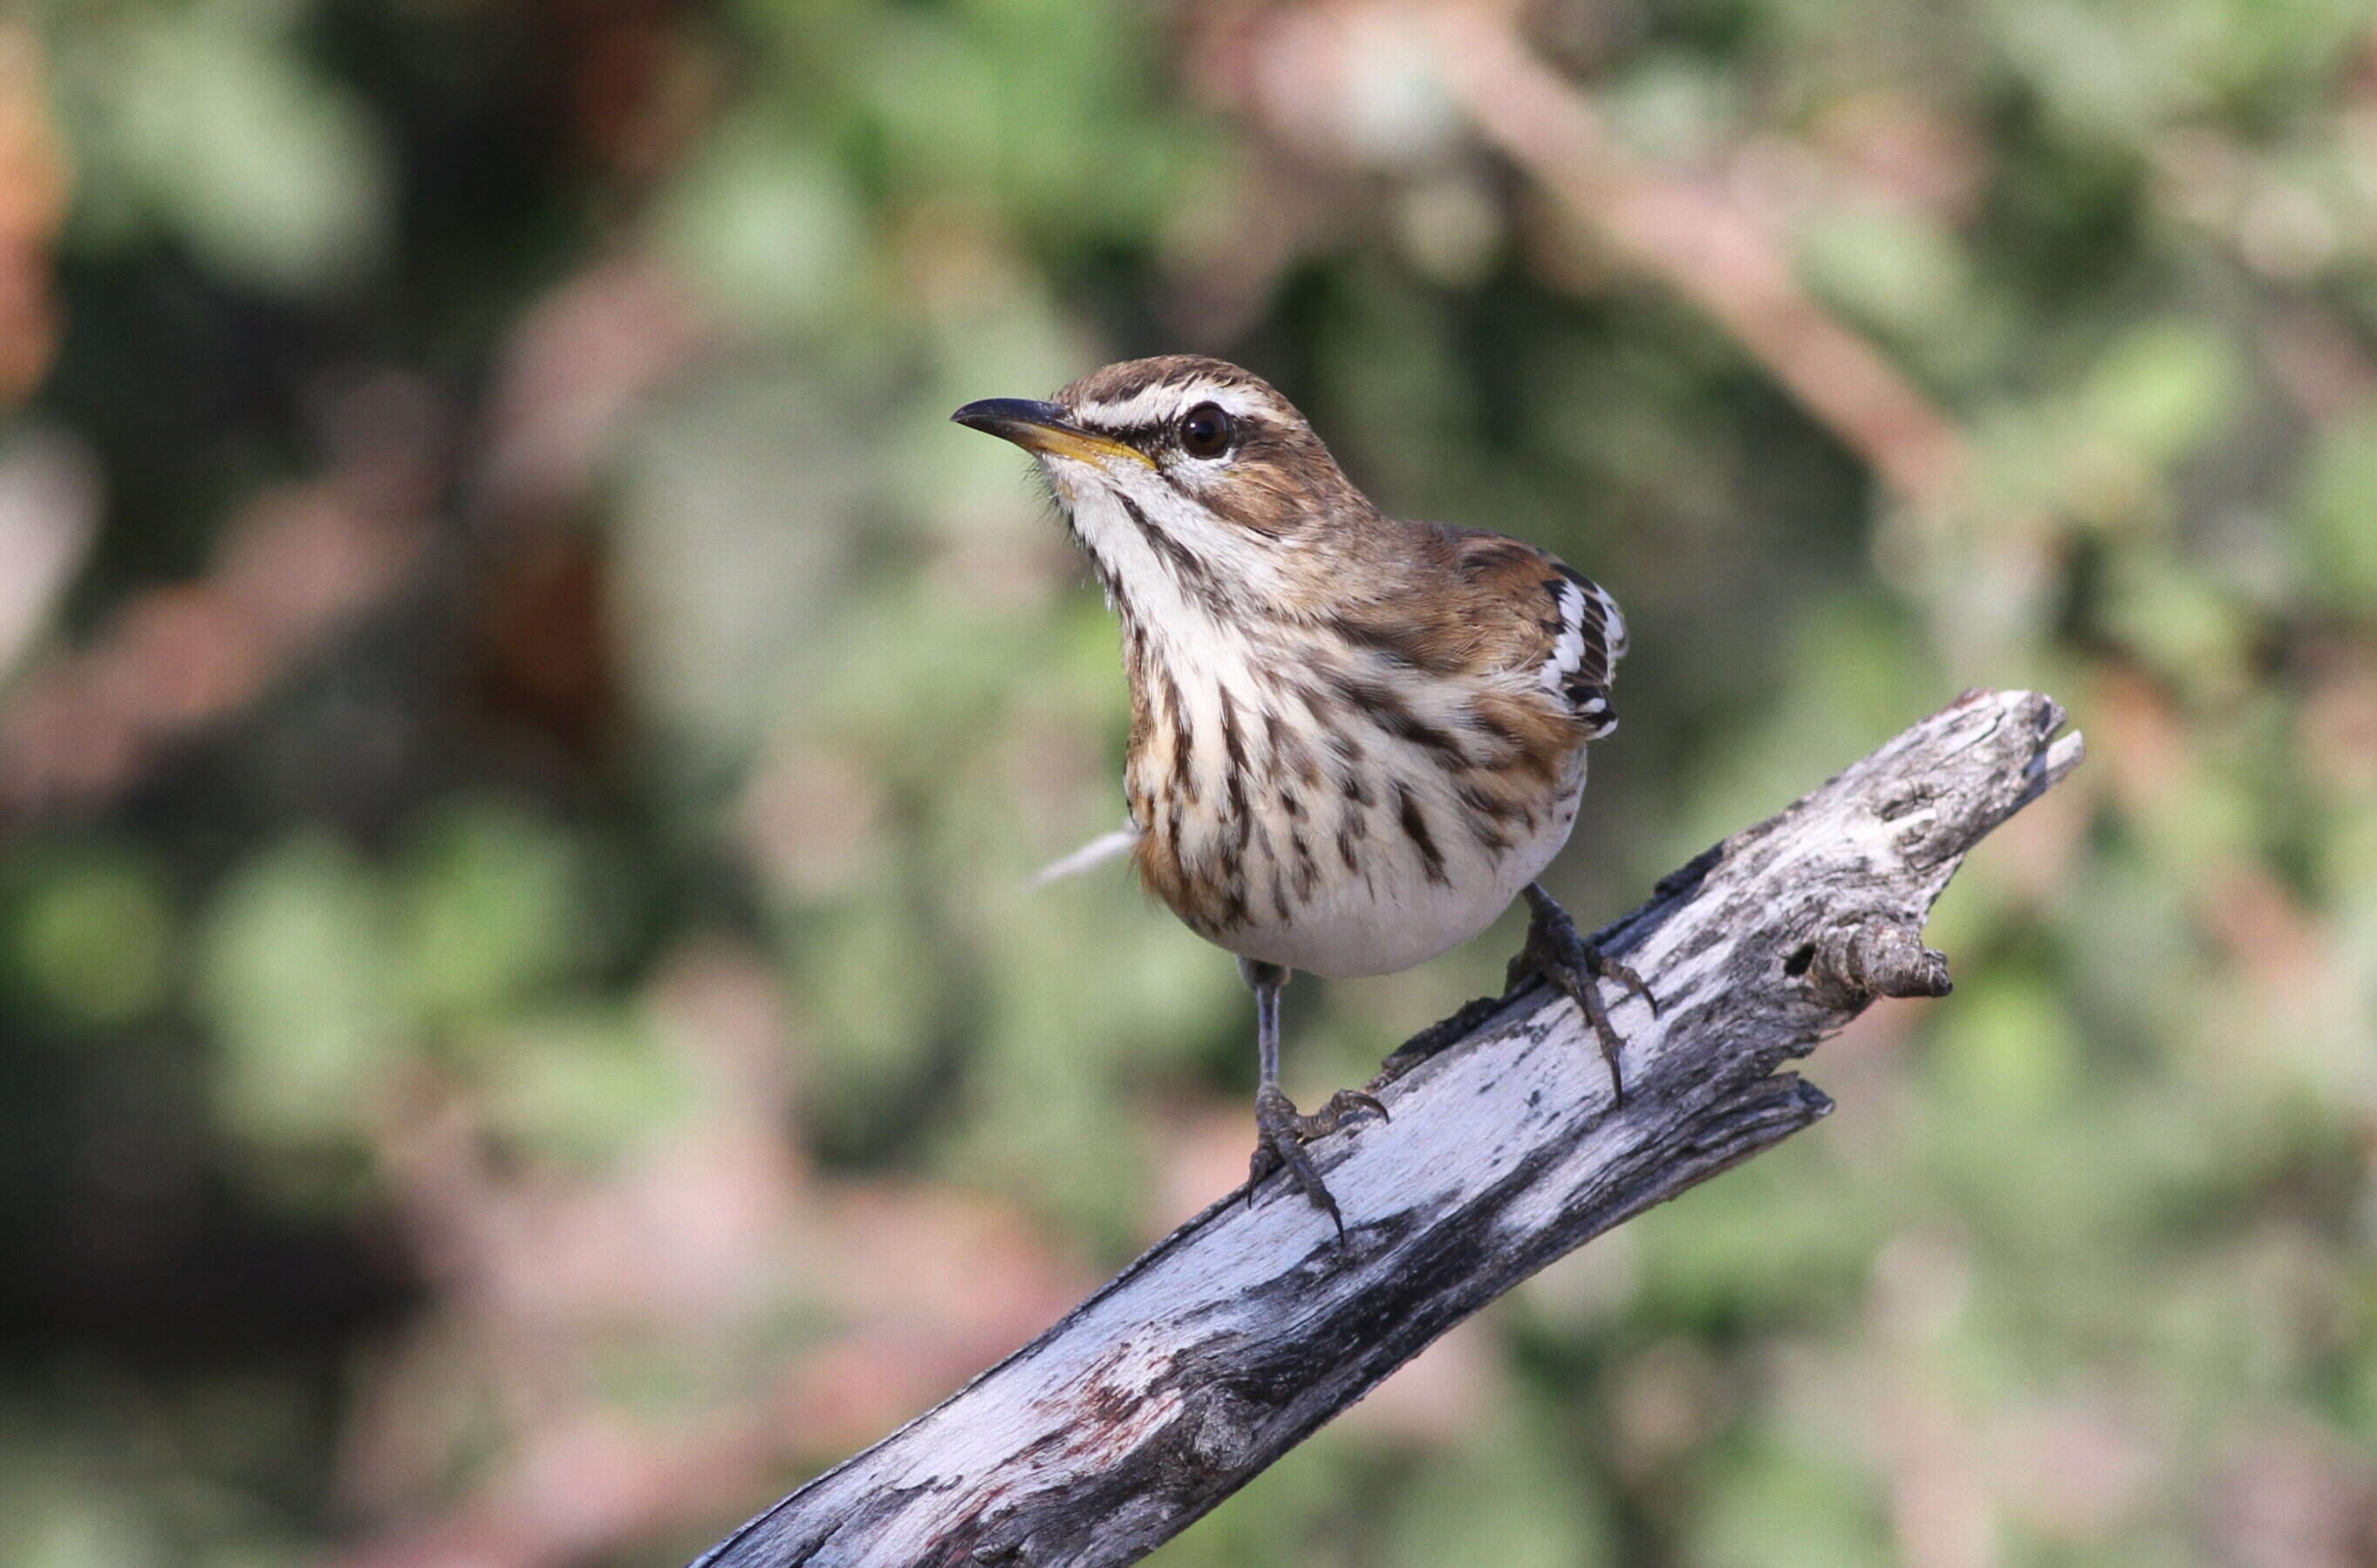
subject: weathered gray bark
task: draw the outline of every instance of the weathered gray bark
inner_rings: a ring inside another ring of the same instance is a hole
[[[1969,693],[1777,815],[1719,844],[1660,883],[1652,899],[1598,938],[1642,973],[1663,1004],[1659,1019],[1629,999],[1613,1015],[1627,1038],[1628,1097],[1614,1111],[1603,1062],[1574,1007],[1533,986],[1492,1007],[1455,1042],[1380,1090],[1393,1119],[1353,1126],[1313,1146],[1349,1228],[1342,1253],[1327,1219],[1276,1173],[1248,1206],[1233,1194],[1162,1241],[1041,1337],[882,1443],[805,1485],[703,1556],[702,1568],[822,1564],[1117,1564],[1134,1561],[1194,1521],[1462,1318],[1586,1240],[1781,1140],[1831,1110],[1824,1095],[1780,1067],[1842,1027],[1875,995],[1944,995],[1947,965],[1918,938],[1928,910],[1973,844],[2080,761],[2057,705],[2033,693]]]

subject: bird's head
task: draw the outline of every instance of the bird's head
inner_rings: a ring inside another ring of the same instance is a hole
[[[1261,378],[1225,362],[1195,356],[1168,356],[1111,364],[1070,384],[1048,401],[995,398],[968,404],[952,416],[956,422],[1008,439],[1034,454],[1074,531],[1110,591],[1125,607],[1171,588],[1189,602],[1280,605],[1311,592],[1333,552],[1328,547],[1377,517],[1297,410]]]

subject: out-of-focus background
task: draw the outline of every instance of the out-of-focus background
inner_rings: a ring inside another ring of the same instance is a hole
[[[1026,896],[1029,871],[1117,823],[1124,701],[1113,625],[1010,449],[943,422],[970,398],[1040,394],[1111,358],[1200,349],[1272,375],[1386,505],[1538,540],[1615,588],[1636,631],[1584,821],[1552,883],[1588,921],[1973,683],[2049,689],[2090,734],[2090,765],[1980,849],[1933,925],[1959,980],[1949,1002],[1879,1008],[1812,1063],[1842,1110],[1821,1128],[1585,1250],[1456,1335],[1156,1559],[1165,1564],[2200,1564],[2323,1568],[2377,1556],[2377,25],[2351,0],[1587,0],[1434,12],[1387,3],[1099,6],[1048,0],[34,0],[0,25],[0,1558],[26,1568],[523,1568],[667,1564],[954,1387],[1244,1172],[1250,1012],[1230,966],[1109,870]],[[1291,992],[1289,1087],[1319,1096],[1497,977],[1516,925],[1413,974]]]

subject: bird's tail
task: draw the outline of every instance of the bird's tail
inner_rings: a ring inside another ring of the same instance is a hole
[[[1056,881],[1087,872],[1129,852],[1138,837],[1138,830],[1130,826],[1102,836],[1080,849],[1043,867],[1029,879],[1026,891],[1035,891]]]

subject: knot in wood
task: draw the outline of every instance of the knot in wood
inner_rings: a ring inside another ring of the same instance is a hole
[[[1806,981],[1820,1002],[1836,1008],[1856,1009],[1876,997],[1942,997],[1953,990],[1945,956],[1924,945],[1915,926],[1895,918],[1874,918],[1830,927],[1813,941],[1802,966]]]
[[[1258,1447],[1253,1423],[1256,1407],[1225,1384],[1214,1384],[1195,1396],[1182,1418],[1188,1453],[1206,1468],[1225,1473],[1247,1466]]]

